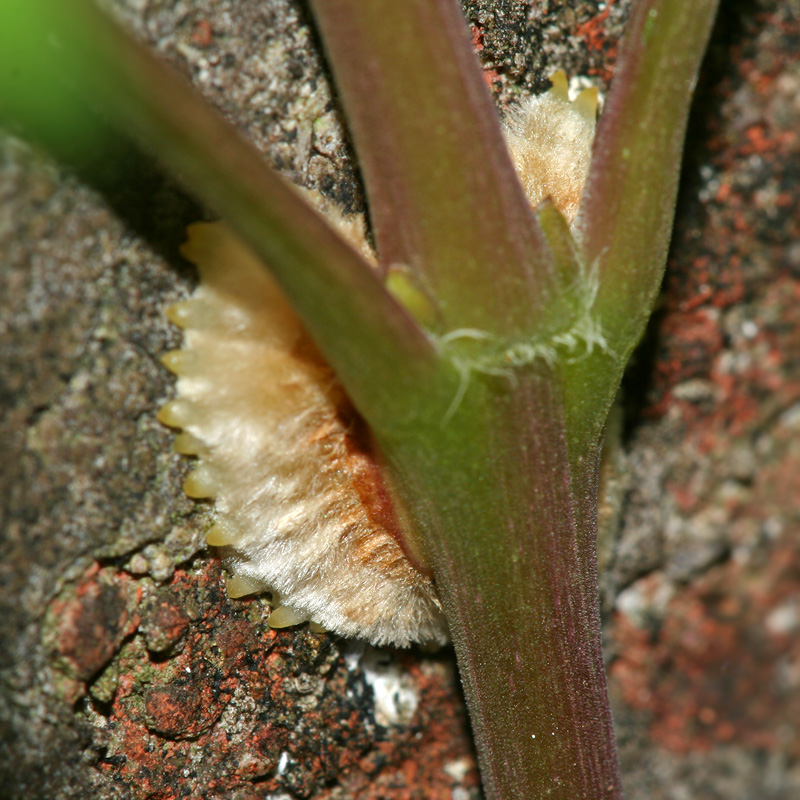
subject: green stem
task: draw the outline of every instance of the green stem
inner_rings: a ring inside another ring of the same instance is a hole
[[[512,386],[504,379],[473,376],[469,390],[447,427],[420,432],[418,440],[384,440],[384,449],[407,507],[412,508],[451,628],[476,739],[486,794],[492,800],[547,797],[559,800],[622,798],[602,657],[595,557],[595,528],[597,447],[586,450],[580,468],[571,468],[563,425],[563,401],[547,368],[518,370]],[[420,456],[424,441],[431,457]]]
[[[599,289],[595,306],[609,344],[623,365],[641,336],[660,285],[670,238],[687,120],[693,91],[717,8],[717,0],[641,0],[635,3],[620,55],[611,92],[598,125],[591,166],[581,205],[580,228],[587,263],[598,269]]]
[[[551,256],[511,164],[497,116],[467,35],[462,13],[454,0],[311,0],[341,96],[365,181],[380,259],[385,267],[399,263],[418,273],[437,304],[445,329],[472,328],[507,338],[544,337],[563,326],[566,314]]]
[[[25,43],[14,66],[21,77],[33,76],[32,91],[72,84],[84,97],[101,107],[121,130],[136,137],[173,170],[194,193],[226,218],[261,256],[305,320],[320,347],[348,387],[362,412],[374,418],[403,419],[408,405],[399,401],[430,375],[436,354],[429,340],[406,310],[387,292],[374,271],[291,186],[265,164],[263,156],[178,76],[86,0],[6,0],[0,15],[0,49],[11,49],[15,40]],[[50,59],[50,70],[41,67]]]
[[[364,171],[383,266],[401,263],[420,277],[440,316],[443,332],[471,328],[439,341],[438,348],[383,288],[361,259],[262,164],[261,158],[172,74],[81,0],[29,0],[7,0],[3,10],[35,7],[62,45],[57,64],[97,97],[118,124],[129,128],[240,230],[275,272],[372,429],[436,580],[459,657],[488,799],[620,800],[621,791],[602,663],[595,556],[596,475],[600,430],[628,354],[640,336],[663,270],[689,98],[714,10],[714,0],[645,0],[637,4],[617,79],[601,123],[581,212],[578,247],[560,216],[548,205],[540,210],[541,228],[521,194],[453,0],[312,0],[340,85]],[[0,47],[14,43],[14,11],[0,18]],[[574,292],[577,277],[598,276],[597,294]],[[581,325],[598,324],[595,339],[565,336]]]

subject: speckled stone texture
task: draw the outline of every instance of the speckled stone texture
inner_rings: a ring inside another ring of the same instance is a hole
[[[161,307],[189,294],[196,277],[176,252],[187,223],[203,214],[152,162],[121,143],[112,157],[58,165],[18,140],[0,138],[0,586],[0,797],[283,800],[478,800],[478,780],[452,654],[376,650],[304,630],[269,631],[265,599],[228,600],[220,564],[202,543],[209,508],[186,500],[179,487],[189,464],[170,452],[171,434],[155,422],[155,412],[173,388],[157,356],[179,342]],[[675,236],[662,303],[626,381],[618,527],[604,541],[607,565],[601,578],[610,683],[629,800],[791,800],[800,796],[800,215],[800,1],[726,2],[702,79],[691,128]],[[356,170],[305,7],[289,0],[107,0],[126,25],[173,63],[288,176],[355,209],[364,208]],[[629,2],[464,0],[486,79],[501,107],[545,86],[548,73],[559,67],[608,87]]]

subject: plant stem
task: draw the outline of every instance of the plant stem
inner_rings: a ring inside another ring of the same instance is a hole
[[[50,94],[66,93],[66,83],[108,114],[117,127],[142,142],[209,206],[223,214],[266,263],[308,325],[322,351],[349,387],[363,413],[403,418],[406,405],[396,401],[430,375],[435,356],[431,342],[409,314],[386,290],[375,272],[295,190],[264,162],[263,156],[165,64],[136,42],[87,0],[4,0],[8,5],[0,8],[0,49],[16,40],[28,43],[21,49],[14,69],[34,80],[28,91],[43,91],[46,83]],[[405,370],[396,370],[396,363],[404,363]]]
[[[400,263],[419,276],[440,316],[439,340],[428,337],[351,249],[262,164],[259,156],[164,67],[98,15],[90,3],[31,0],[58,35],[64,69],[100,99],[119,125],[127,126],[228,219],[269,263],[369,424],[434,577],[453,633],[489,800],[596,800],[622,797],[602,661],[595,555],[596,477],[601,429],[627,357],[643,330],[663,271],[688,105],[716,0],[641,0],[635,8],[630,34],[600,128],[581,213],[578,244],[554,208],[540,208],[541,227],[522,196],[453,0],[312,0],[340,85],[362,162],[383,266]],[[0,26],[0,37],[13,35],[14,12]],[[573,286],[584,290],[591,302],[576,304]],[[584,333],[596,324],[594,339]]]
[[[641,0],[635,4],[623,42],[611,92],[598,125],[592,161],[582,201],[579,224],[586,262],[598,269],[599,283],[596,305],[609,344],[623,364],[642,334],[660,285],[670,239],[686,125],[697,76],[716,13],[718,0]]]
[[[473,724],[487,797],[493,799],[549,797],[566,800],[622,797],[602,659],[595,554],[595,531],[597,447],[587,449],[579,469],[571,469],[563,422],[563,402],[547,367],[519,370],[512,387],[503,379],[474,376],[461,406],[446,427],[420,431],[419,439],[385,440],[385,452],[407,508],[412,508],[449,622]],[[420,458],[423,441],[431,457]]]
[[[312,0],[311,4],[323,37],[364,175],[379,257],[385,267],[399,263],[418,273],[438,305],[444,329],[473,328],[503,337],[546,336],[564,325],[569,313],[558,290],[560,283],[542,235],[512,166],[495,110],[467,35],[462,14],[454,0]]]

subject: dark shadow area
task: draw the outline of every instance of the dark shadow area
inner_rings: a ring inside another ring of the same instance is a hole
[[[180,271],[189,274],[190,269],[178,254],[178,248],[185,239],[185,228],[190,223],[207,216],[201,205],[184,191],[162,167],[156,159],[114,128],[99,114],[75,95],[74,102],[89,121],[95,146],[89,149],[84,142],[62,136],[59,131],[46,132],[30,130],[21,125],[0,120],[6,131],[43,150],[56,160],[63,170],[74,175],[77,180],[101,195],[119,218]]]

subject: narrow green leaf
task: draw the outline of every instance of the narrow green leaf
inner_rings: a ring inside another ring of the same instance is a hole
[[[64,89],[64,82],[53,78],[63,72],[63,56],[56,43],[47,41],[46,32],[37,3],[5,0],[0,4],[0,123],[13,133],[35,137],[37,142],[61,154],[67,152],[79,158],[104,144],[104,133],[91,115],[87,115],[85,105]]]
[[[688,112],[698,73],[717,7],[717,0],[641,0],[635,3],[610,94],[598,127],[591,166],[581,206],[580,231],[588,263],[598,268],[599,289],[595,306],[609,344],[624,361],[644,331],[662,277],[670,237]]]
[[[432,344],[403,307],[386,291],[370,266],[264,162],[263,157],[182,79],[85,0],[4,0],[0,23],[0,50],[23,53],[14,73],[0,84],[5,96],[0,102],[13,111],[9,100],[16,75],[24,77],[23,89],[40,91],[41,115],[28,115],[27,123],[58,124],[54,116],[69,107],[67,85],[99,106],[125,132],[133,135],[184,181],[186,185],[231,223],[264,259],[306,321],[317,342],[361,408],[374,417],[403,414],[402,387],[417,387],[421,371],[429,370],[435,359]]]
[[[454,0],[312,0],[311,4],[319,24],[342,98],[364,176],[380,258],[384,265],[401,264],[421,274],[448,327],[477,329],[502,338],[543,337],[564,324],[554,265],[508,156],[498,118],[468,38],[462,11]]]
[[[552,253],[555,265],[560,276],[560,284],[566,291],[577,288],[585,278],[583,274],[579,256],[579,249],[570,230],[568,222],[549,197],[548,198],[536,208],[536,216]]]

